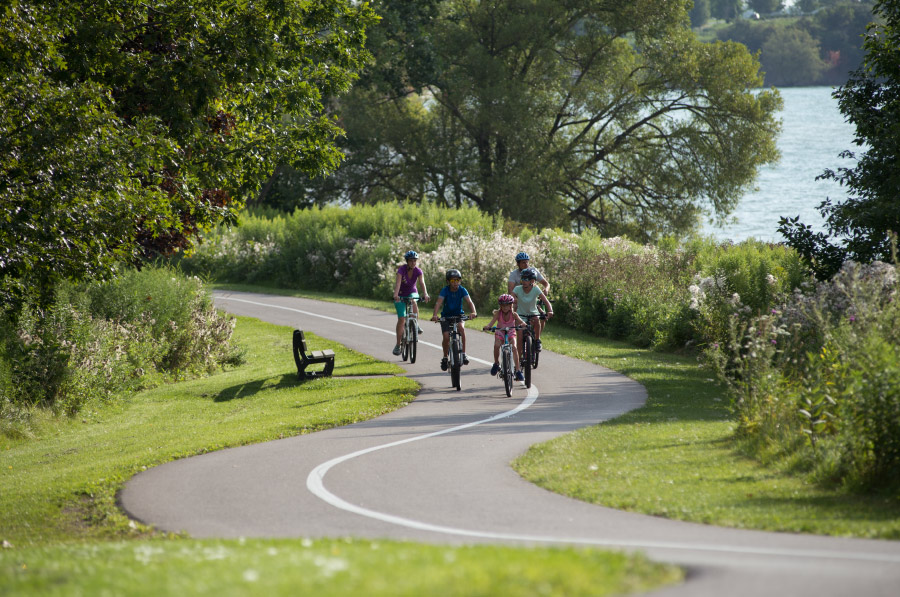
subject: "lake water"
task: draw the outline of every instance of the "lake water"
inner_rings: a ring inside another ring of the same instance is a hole
[[[737,242],[752,237],[766,241],[782,242],[784,238],[777,232],[778,222],[781,216],[792,217],[800,215],[801,221],[812,226],[816,230],[822,230],[824,222],[816,207],[826,198],[842,202],[847,196],[843,187],[831,181],[815,181],[826,168],[854,167],[855,160],[840,158],[839,154],[844,150],[859,151],[853,143],[855,128],[844,120],[836,101],[831,97],[832,87],[780,88],[785,107],[779,116],[784,123],[777,144],[782,155],[779,163],[762,168],[756,182],[757,190],[747,193],[731,216],[736,221],[723,227],[705,225],[702,232],[717,239]]]

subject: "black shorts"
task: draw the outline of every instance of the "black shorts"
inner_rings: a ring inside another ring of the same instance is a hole
[[[444,321],[440,322],[442,333],[450,333],[452,326],[452,322]],[[458,329],[462,329],[464,326],[464,321],[460,321],[458,324]]]

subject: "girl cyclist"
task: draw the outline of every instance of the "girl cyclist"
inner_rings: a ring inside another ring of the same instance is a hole
[[[418,255],[416,251],[410,250],[404,254],[406,263],[398,268],[393,295],[395,307],[398,317],[396,328],[396,343],[393,351],[393,355],[400,355],[401,351],[400,345],[404,327],[406,322],[406,304],[403,299],[409,297],[418,299],[417,284],[421,283],[423,299],[426,303],[430,300],[425,283],[423,270],[417,267]],[[417,302],[413,301],[411,311],[418,314]],[[419,329],[417,333],[421,334],[423,330]]]
[[[464,305],[469,308],[471,320],[477,316],[475,306],[467,290],[461,286],[461,273],[456,269],[451,269],[446,272],[446,278],[448,285],[441,290],[435,305],[433,314],[432,321],[438,321],[443,317],[452,317],[462,315]],[[448,368],[449,336],[451,324],[441,320],[443,357],[441,363],[441,369],[445,372]],[[469,362],[465,352],[466,348],[466,339],[464,322],[460,322],[458,328],[462,343],[462,365],[467,365]],[[441,311],[440,318],[437,312]]]
[[[496,323],[498,328],[515,326],[520,325],[524,326],[526,324],[512,308],[515,298],[509,294],[503,294],[498,297],[498,302],[499,308],[493,311],[493,317],[489,323],[483,329],[487,331]],[[494,358],[494,362],[490,372],[492,376],[496,376],[500,368],[499,359],[500,347],[504,342],[507,331],[498,330],[495,331]],[[524,377],[520,369],[519,357],[514,359],[515,375],[516,381],[524,381]],[[519,354],[516,347],[516,335],[510,336],[510,343],[515,354]]]

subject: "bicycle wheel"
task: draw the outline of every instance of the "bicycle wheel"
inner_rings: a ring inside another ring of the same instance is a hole
[[[512,360],[511,349],[504,347],[502,358],[502,362],[501,369],[504,381],[504,384],[507,397],[511,397],[511,392],[513,385],[513,370],[514,366]]]
[[[407,341],[407,333],[405,330],[401,340],[401,357],[404,362],[408,359],[409,345]]]
[[[455,339],[451,344],[451,361],[450,365],[451,385],[459,391],[461,389],[460,382],[461,356],[461,349],[457,341]]]
[[[411,327],[409,337],[410,335],[409,348],[409,359],[410,363],[415,363],[417,355],[417,339],[418,333],[416,327],[416,322],[414,321]]]
[[[540,352],[536,350],[532,350],[532,369],[537,369],[538,367],[539,358]]]
[[[531,336],[526,334],[523,340],[524,344],[523,355],[523,361],[522,365],[525,384],[526,389],[531,387],[531,366],[533,349]]]

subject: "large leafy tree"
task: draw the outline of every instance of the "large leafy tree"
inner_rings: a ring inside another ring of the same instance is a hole
[[[626,232],[641,238],[690,230],[704,212],[723,217],[733,208],[761,165],[776,158],[774,139],[778,127],[774,115],[781,101],[773,91],[750,91],[761,84],[756,60],[738,43],[700,44],[690,30],[687,14],[690,1],[640,0],[628,3],[587,0],[449,0],[424,3],[414,15],[402,13],[402,2],[383,0],[374,4],[385,20],[372,33],[384,42],[373,46],[377,65],[343,104],[342,118],[348,132],[348,161],[331,181],[326,197],[368,202],[385,198],[418,201],[434,200],[447,205],[471,204],[536,225],[594,226],[610,234]]]
[[[108,276],[118,265],[189,247],[195,231],[232,218],[244,199],[255,193],[279,162],[315,177],[334,168],[341,156],[333,141],[342,132],[324,107],[324,100],[346,91],[369,55],[363,48],[365,29],[376,19],[367,4],[344,0],[99,0],[7,0],[0,10],[0,302],[15,311],[29,295],[48,305],[58,280]]]
[[[863,65],[852,73],[848,81],[834,92],[842,114],[856,127],[855,143],[864,149],[854,167],[826,171],[821,177],[837,181],[846,188],[850,198],[836,203],[827,198],[818,208],[825,219],[825,232],[814,232],[812,226],[799,222],[799,217],[782,218],[779,229],[788,244],[801,252],[819,279],[828,279],[836,273],[845,260],[868,262],[875,260],[892,261],[892,240],[900,230],[900,110],[900,3],[896,0],[880,0],[874,7],[875,15],[884,19],[871,25],[864,43],[865,55]],[[854,152],[846,151],[841,155],[852,158],[857,157]]]

